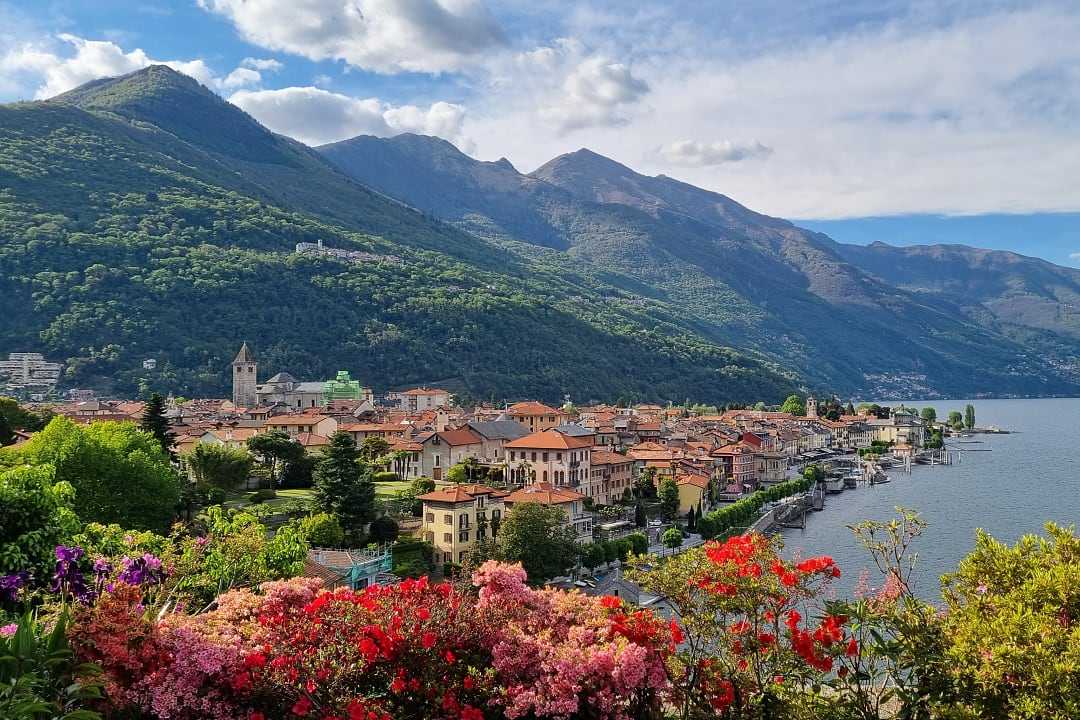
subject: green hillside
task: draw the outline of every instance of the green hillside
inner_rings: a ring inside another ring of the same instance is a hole
[[[895,285],[850,263],[831,239],[750,210],[727,197],[663,176],[649,177],[586,149],[560,156],[529,175],[522,174],[505,161],[479,163],[441,139],[410,135],[383,139],[364,136],[321,147],[319,151],[356,179],[517,253],[542,252],[569,258],[583,267],[606,268],[634,281],[633,292],[681,307],[715,342],[769,354],[814,384],[846,393],[880,396],[890,394],[1048,394],[1077,392],[1080,368],[1026,350],[1024,339],[931,297]]]
[[[778,399],[792,387],[792,377],[749,353],[732,351],[664,297],[641,297],[633,277],[580,263],[552,251],[524,252],[463,232],[366,188],[301,144],[274,134],[190,79],[161,66],[121,78],[95,82],[50,101],[0,106],[0,298],[0,350],[37,350],[69,362],[65,384],[130,395],[147,386],[188,395],[225,394],[228,363],[241,339],[256,347],[264,373],[286,369],[299,377],[322,378],[343,367],[377,388],[437,380],[473,397],[616,398],[735,400]],[[362,263],[292,252],[296,243],[322,240],[327,247],[366,251]],[[144,358],[158,359],[156,371],[141,370]]]

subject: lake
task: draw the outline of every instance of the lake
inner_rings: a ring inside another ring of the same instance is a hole
[[[920,562],[914,576],[914,591],[928,600],[940,601],[939,576],[954,569],[958,561],[973,547],[976,528],[982,528],[1003,542],[1012,543],[1024,534],[1040,532],[1047,521],[1068,525],[1080,522],[1080,399],[1038,399],[1034,400],[904,401],[906,407],[934,406],[939,420],[970,402],[976,407],[976,426],[995,426],[1013,433],[1006,435],[977,435],[969,439],[983,441],[978,444],[960,444],[955,437],[946,441],[950,448],[989,450],[961,452],[960,463],[949,466],[914,466],[910,475],[897,469],[889,471],[892,482],[827,496],[825,510],[808,515],[806,529],[784,529],[786,551],[807,555],[830,554],[845,572],[837,589],[844,594],[851,592],[862,568],[873,569],[871,560],[846,527],[865,519],[885,520],[894,515],[894,507],[899,505],[919,511],[930,526],[916,542]],[[872,585],[880,584],[872,573]],[[899,405],[898,400],[881,404]]]

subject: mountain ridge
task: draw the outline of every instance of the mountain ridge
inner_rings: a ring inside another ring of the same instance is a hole
[[[317,148],[357,179],[479,236],[543,245],[574,258],[631,275],[652,292],[691,310],[720,342],[775,355],[807,376],[845,391],[899,391],[870,378],[883,375],[934,392],[981,392],[972,380],[989,368],[999,389],[1023,393],[1017,375],[1032,377],[1036,392],[1075,388],[1076,375],[1067,362],[1047,365],[1029,356],[1019,338],[917,292],[888,282],[845,258],[839,244],[826,236],[750,210],[730,198],[663,176],[643,176],[625,165],[584,149],[558,156],[526,176],[504,167],[497,182],[478,182],[489,173],[491,164],[469,158],[450,144],[413,135],[404,139],[360,137]],[[367,162],[374,155],[392,172],[375,172]],[[1055,352],[1071,358],[1077,349],[1055,347]]]
[[[309,147],[272,132],[194,81],[159,65],[120,78],[98,81],[51,100],[0,106],[0,294],[28,311],[0,314],[0,347],[40,350],[67,361],[66,383],[129,396],[152,389],[192,396],[221,396],[228,384],[228,364],[240,340],[252,342],[267,373],[285,369],[300,377],[328,377],[342,367],[381,388],[451,378],[462,396],[487,399],[529,396],[555,401],[569,392],[579,399],[659,399],[693,397],[715,401],[775,399],[794,388],[794,376],[765,357],[735,351],[706,337],[673,306],[628,292],[616,275],[573,266],[562,258],[522,255],[440,221],[351,178]],[[322,240],[329,247],[362,251],[370,259],[360,262],[294,251],[297,243]],[[143,370],[146,358],[157,359],[157,369]]]

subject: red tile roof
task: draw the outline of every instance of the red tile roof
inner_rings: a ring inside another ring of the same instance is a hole
[[[450,430],[437,433],[438,437],[444,442],[451,446],[456,446],[476,444],[480,444],[484,441],[482,437],[470,429],[466,428]]]
[[[450,486],[416,497],[421,501],[444,502],[450,503],[471,502],[476,496],[489,495],[493,497],[506,497],[507,493],[487,486],[476,484]]]
[[[301,415],[282,415],[269,418],[266,423],[267,426],[313,425],[330,418],[320,415]]]
[[[528,486],[512,493],[504,499],[506,503],[535,503],[547,505],[565,504],[584,499],[585,495],[566,488],[557,488],[546,482],[540,482]]]
[[[544,449],[567,450],[583,448],[590,448],[593,444],[591,439],[576,438],[551,430],[536,432],[505,444],[504,448],[513,449]]]
[[[421,387],[408,390],[401,393],[402,395],[413,396],[427,396],[441,394],[449,395],[448,391],[442,389]]]
[[[506,412],[513,417],[515,415],[522,416],[557,415],[562,412],[542,403],[534,401],[524,401],[516,403],[508,408]]]
[[[591,463],[593,466],[602,465],[611,465],[629,463],[634,463],[636,458],[605,450],[594,450],[591,455]]]

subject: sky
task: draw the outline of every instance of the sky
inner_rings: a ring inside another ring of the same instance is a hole
[[[562,153],[587,147],[647,174],[663,174],[723,193],[758,211],[788,218],[846,242],[955,242],[1012,250],[1080,268],[1080,3],[953,0],[674,0],[637,3],[618,0],[308,0],[0,0],[0,102],[47,98],[95,78],[122,74],[159,61],[191,75],[277,131],[313,145],[365,134],[416,132],[441,136],[480,160],[506,158],[525,173]]]

